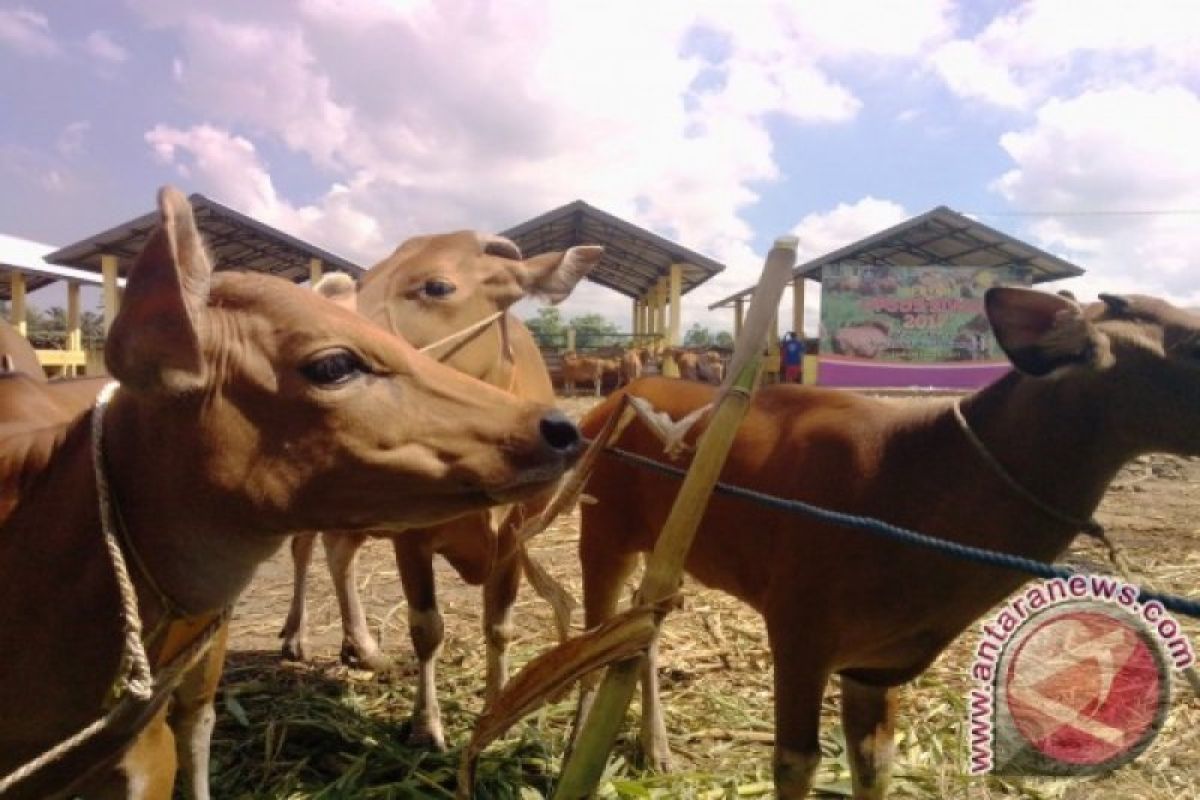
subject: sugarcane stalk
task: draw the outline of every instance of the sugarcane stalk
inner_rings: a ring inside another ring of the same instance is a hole
[[[735,351],[731,368],[709,424],[697,446],[696,453],[646,567],[636,603],[654,605],[676,593],[688,551],[752,395],[761,363],[763,342],[796,260],[797,240],[793,237],[778,238],[768,256]],[[610,665],[557,784],[553,800],[575,800],[593,795],[633,694],[644,655]],[[662,613],[655,617],[655,628],[661,627]]]

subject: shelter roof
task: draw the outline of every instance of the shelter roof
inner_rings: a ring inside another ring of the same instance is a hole
[[[800,265],[794,269],[794,276],[820,280],[823,267],[834,264],[851,263],[869,265],[975,267],[1020,267],[1028,270],[1034,284],[1082,275],[1085,269],[944,206],[938,206],[932,210]],[[710,305],[711,310],[751,296],[754,287],[749,287]]]
[[[565,249],[578,245],[603,245],[606,250],[601,261],[588,276],[590,280],[632,298],[641,299],[660,279],[668,276],[670,266],[675,263],[682,264],[681,293],[687,293],[723,270],[723,264],[589,205],[580,199],[505,230],[501,234],[515,241],[526,256]]]
[[[26,291],[31,292],[60,280],[72,280],[83,284],[98,285],[102,282],[100,277],[94,273],[47,263],[43,258],[55,250],[54,246],[0,233],[0,299],[11,300],[11,270],[17,270],[24,274]]]
[[[364,269],[356,264],[265,224],[198,193],[189,196],[197,224],[218,269],[236,269],[274,274],[297,283],[310,277],[309,261],[313,258],[321,259],[324,270],[337,269],[359,278]],[[100,272],[100,257],[105,254],[118,256],[120,274],[125,274],[159,220],[159,213],[154,211],[108,229],[48,254],[45,259],[54,264],[75,267],[95,273]]]

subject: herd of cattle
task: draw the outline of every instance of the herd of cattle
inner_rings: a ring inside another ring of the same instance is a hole
[[[97,379],[46,382],[23,338],[0,338],[9,371],[0,377],[0,718],[0,797],[169,797],[180,769],[194,798],[208,798],[209,744],[225,643],[224,616],[261,563],[290,538],[296,565],[296,595],[284,629],[284,656],[305,658],[304,592],[315,531],[321,531],[344,622],[343,659],[376,669],[387,663],[366,625],[354,578],[355,553],[368,535],[393,541],[420,672],[409,737],[413,746],[445,747],[434,672],[443,630],[433,579],[433,557],[442,554],[469,583],[482,585],[489,697],[505,683],[513,603],[527,555],[513,536],[519,522],[537,509],[618,404],[611,396],[575,426],[555,409],[549,374],[527,329],[505,310],[529,293],[560,301],[600,258],[598,247],[524,258],[512,241],[468,232],[410,239],[362,279],[329,278],[313,292],[264,276],[212,271],[186,199],[166,189],[159,198],[162,221],[136,262],[105,351],[108,370],[121,385],[101,416]],[[1088,519],[1121,464],[1149,450],[1200,455],[1200,318],[1152,298],[1105,296],[1091,306],[1029,289],[994,289],[987,294],[987,318],[1015,370],[962,400],[881,400],[819,387],[771,386],[756,393],[721,477],[729,483],[897,524],[963,543],[1051,561],[1079,531],[1065,519]],[[839,674],[855,798],[883,798],[887,788],[898,687],[920,674],[955,637],[1022,582],[1015,573],[953,560],[719,495],[710,504],[686,566],[695,579],[745,600],[765,617],[775,666],[775,782],[780,798],[806,797],[819,756],[820,708],[827,681]],[[587,486],[579,549],[588,627],[610,618],[639,553],[651,548],[675,494],[672,479],[603,455]],[[605,368],[618,371],[624,388],[678,419],[712,401],[720,377],[720,356],[671,352],[684,378],[639,377],[645,353],[628,351],[614,365],[564,357],[564,384],[600,386]],[[643,741],[653,764],[666,769],[670,755],[658,699],[652,649],[647,659]],[[666,461],[650,430],[635,423],[617,443],[623,449]],[[140,650],[159,679],[146,698],[132,690]],[[114,570],[126,563],[136,603],[123,605]],[[996,461],[1039,501],[1017,492],[997,473]],[[960,425],[967,425],[991,453],[981,455]],[[200,630],[217,631],[206,650],[196,647]]]
[[[615,352],[581,355],[572,350],[561,355],[560,378],[564,393],[570,396],[577,393],[581,384],[591,385],[595,396],[599,397],[606,387],[619,388],[630,384],[644,375],[665,373],[667,363],[673,363],[680,378],[719,385],[725,377],[725,356],[717,350],[671,347],[661,348],[656,352],[650,348],[634,347]]]

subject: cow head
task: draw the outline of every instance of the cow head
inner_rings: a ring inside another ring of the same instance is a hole
[[[1100,295],[1100,302],[1082,306],[1069,297],[1018,288],[994,288],[987,291],[985,305],[997,340],[1018,370],[1031,375],[1064,382],[1064,392],[1075,386],[1098,393],[1098,406],[1109,419],[1103,429],[1116,432],[1134,452],[1157,451],[1200,454],[1200,314],[1183,310],[1157,298],[1137,295]]]
[[[105,351],[110,373],[123,383],[111,411],[112,424],[129,437],[114,444],[113,463],[137,454],[137,481],[192,484],[188,511],[219,516],[229,524],[275,533],[324,528],[429,523],[547,487],[570,464],[579,441],[572,425],[556,411],[514,397],[435,362],[401,339],[315,293],[270,276],[213,271],[186,198],[175,190],[164,189],[158,198],[162,219],[135,264]]]
[[[516,245],[506,238],[467,231],[416,237],[405,241],[392,255],[372,268],[362,282],[358,297],[359,311],[378,324],[401,335],[418,347],[430,344],[505,310],[526,295],[543,297],[553,303],[560,302],[601,258],[603,249],[597,246],[578,246],[525,259]],[[484,376],[503,348],[504,324],[493,326],[446,349],[441,355],[447,363],[470,375]]]

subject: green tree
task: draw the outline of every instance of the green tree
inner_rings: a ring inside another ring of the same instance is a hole
[[[616,326],[600,314],[591,313],[573,317],[570,321],[570,326],[576,330],[576,348],[580,350],[603,347],[618,344],[620,340],[619,332]]]
[[[565,347],[566,337],[566,326],[558,308],[551,306],[539,307],[537,317],[526,319],[525,323],[541,347],[552,348]]]
[[[712,344],[713,336],[712,332],[708,328],[694,322],[685,333],[683,343],[684,347],[705,347]]]
[[[716,335],[714,338],[713,345],[720,348],[731,349],[735,346],[735,340],[733,336],[729,331],[721,330]]]

